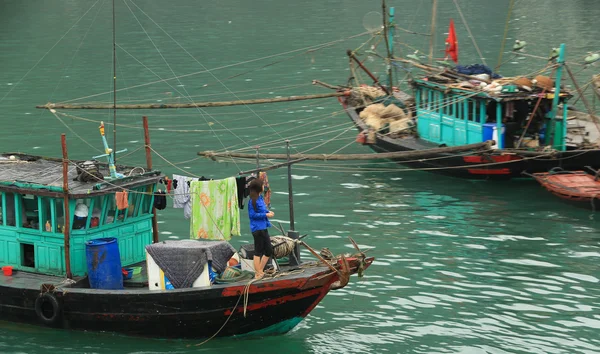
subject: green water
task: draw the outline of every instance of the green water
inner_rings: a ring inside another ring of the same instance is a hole
[[[197,341],[171,341],[133,338],[103,333],[69,332],[0,322],[0,353],[187,353],[192,352],[383,353],[600,353],[599,281],[596,272],[600,254],[598,216],[564,205],[532,182],[518,181],[497,184],[459,180],[403,170],[391,164],[373,162],[360,164],[304,164],[294,167],[296,228],[309,235],[308,242],[315,248],[328,247],[337,253],[351,251],[349,235],[378,259],[363,279],[352,278],[349,287],[332,293],[296,328],[285,336],[238,340],[218,339],[196,348]],[[119,102],[178,102],[259,98],[329,92],[310,84],[313,79],[342,85],[349,75],[345,49],[358,47],[368,36],[347,40],[315,52],[292,51],[331,42],[364,32],[363,16],[370,11],[381,11],[379,1],[340,0],[272,1],[117,1],[118,89],[197,72],[203,73],[117,92]],[[112,102],[112,75],[111,1],[27,1],[5,0],[0,4],[0,151],[17,151],[56,156],[60,154],[60,133],[67,133],[70,158],[89,158],[101,148],[97,127],[100,121],[113,122],[111,111],[60,111],[73,116],[56,116],[34,105],[92,96],[75,102]],[[284,152],[282,139],[291,139],[294,151],[367,153],[367,148],[353,144],[355,132],[335,99],[221,109],[119,112],[117,149],[128,148],[118,162],[143,166],[141,115],[149,115],[155,166],[167,173],[185,173],[221,178],[253,167],[253,163],[231,162],[216,163],[196,156],[196,151],[248,148],[257,144],[266,152]],[[597,28],[600,6],[598,0],[516,0],[506,45],[511,46],[516,38],[528,41],[527,54],[545,56],[562,42],[567,43],[567,58],[580,63],[588,51],[600,51]],[[488,64],[497,64],[509,0],[458,0],[459,5]],[[449,18],[456,21],[461,63],[478,62],[478,57],[452,1],[439,1],[436,54],[440,55]],[[417,32],[429,32],[431,1],[392,1],[399,26]],[[269,172],[276,219],[285,226],[288,220],[286,171]],[[179,210],[168,209],[160,214],[161,239],[186,239],[189,226]],[[545,65],[543,60],[505,55],[504,75],[532,72]],[[396,47],[411,53],[401,42],[427,52],[430,38],[399,32]],[[598,69],[573,65],[580,81],[585,84]],[[245,221],[242,236],[231,241],[236,247],[251,240]],[[380,75],[385,68],[372,59],[365,63]],[[263,60],[253,60],[284,52],[292,53]],[[112,142],[112,126],[106,130]]]

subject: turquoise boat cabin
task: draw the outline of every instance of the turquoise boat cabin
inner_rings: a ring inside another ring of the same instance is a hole
[[[452,72],[439,73],[417,78],[412,81],[414,92],[418,136],[423,140],[445,146],[458,146],[494,140],[496,149],[533,148],[548,146],[560,151],[567,151],[567,101],[573,95],[560,86],[564,49],[564,44],[561,48],[556,71],[556,78],[538,75],[532,78],[518,76],[502,78],[481,65],[462,67],[462,74],[457,68]],[[557,109],[561,103],[561,110]]]
[[[110,177],[109,165],[88,161],[76,161],[78,167],[68,169],[68,191],[63,190],[63,160],[20,154],[0,154],[0,265],[8,265],[17,270],[57,276],[67,276],[69,268],[73,276],[85,276],[87,272],[85,244],[89,240],[109,237],[117,239],[121,262],[124,267],[145,261],[145,246],[153,242],[153,194],[161,177],[158,170],[146,171],[140,167],[116,166],[119,173],[124,174],[125,178],[101,180],[89,177],[89,170]],[[127,190],[127,207],[120,210],[117,204],[116,194]]]

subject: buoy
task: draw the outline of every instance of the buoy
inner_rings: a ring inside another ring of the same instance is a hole
[[[356,142],[360,144],[365,144],[366,142],[366,137],[364,133],[363,132],[359,132],[356,138]]]
[[[527,44],[527,41],[515,40],[515,44],[513,46],[513,51],[519,51],[523,49]]]
[[[600,60],[600,54],[598,53],[593,53],[595,54],[591,54],[587,56],[586,56],[584,60],[586,65],[592,64],[593,63],[599,60]]]

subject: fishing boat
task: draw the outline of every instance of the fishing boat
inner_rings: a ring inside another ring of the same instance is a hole
[[[600,167],[600,125],[566,61],[566,47],[563,43],[552,51],[546,67],[537,73],[504,78],[483,64],[458,65],[458,42],[452,21],[449,28],[444,59],[427,63],[427,58],[414,54],[399,58],[393,55],[394,10],[390,8],[389,13],[383,1],[384,22],[374,33],[373,42],[384,43],[387,56],[380,55],[373,50],[348,50],[352,76],[346,85],[331,88],[351,93],[337,98],[360,133],[356,140],[379,154],[400,153],[393,160],[410,168],[470,179],[509,179],[523,176],[523,172],[533,173],[546,172],[557,166],[565,170],[581,170],[585,166]],[[387,67],[387,79],[384,83],[367,68],[361,54],[385,59]],[[571,77],[579,95],[588,109],[588,114],[571,109],[568,102],[575,94],[565,88],[562,80],[565,72]],[[410,93],[404,92],[395,87],[392,75],[392,68],[408,72]],[[514,50],[521,51],[526,42],[517,41]],[[417,159],[412,153],[404,155],[400,152],[419,152]],[[369,76],[360,82],[361,71]],[[544,71],[551,71],[550,75],[544,75]]]
[[[539,173],[532,174],[532,177],[551,193],[572,205],[593,210],[593,211],[600,210],[600,182],[598,179],[598,171],[591,170],[595,175],[591,175],[584,171],[565,171],[561,169],[556,169],[549,172]]]
[[[214,337],[281,334],[289,331],[311,312],[330,291],[346,287],[352,274],[361,275],[375,260],[365,255],[351,239],[357,253],[336,256],[326,249],[318,252],[307,245],[294,227],[291,182],[291,161],[271,168],[287,166],[291,217],[290,230],[273,239],[274,247],[284,246],[287,251],[277,255],[271,262],[272,270],[257,280],[251,273],[253,253],[251,247],[234,248],[226,241],[159,241],[156,205],[159,184],[164,182],[164,175],[152,166],[150,138],[147,117],[143,118],[146,158],[145,166],[124,166],[116,163],[116,145],[117,109],[142,108],[117,105],[115,43],[113,34],[113,103],[99,107],[114,111],[114,135],[112,149],[108,144],[102,123],[99,129],[105,153],[84,161],[69,160],[65,134],[62,135],[62,159],[18,153],[0,154],[0,263],[4,274],[0,276],[0,320],[18,322],[69,330],[100,331],[155,338],[210,339]],[[304,247],[316,257],[316,261],[301,260],[299,247]],[[48,104],[39,106],[55,114],[57,106]],[[170,253],[170,259],[157,256],[161,251]],[[259,173],[267,169],[258,167],[247,173]],[[181,108],[159,104],[155,108]],[[107,163],[99,163],[97,158],[107,158]],[[199,108],[197,102],[188,107]],[[235,263],[242,267],[236,271]]]
[[[218,336],[264,335],[285,333],[290,330],[312,311],[329,291],[342,288],[348,283],[350,275],[362,272],[372,264],[374,258],[368,258],[356,247],[358,254],[334,257],[331,253],[318,253],[300,240],[292,246],[293,256],[288,253],[287,261],[276,263],[276,273],[257,280],[236,276],[215,284],[207,280],[209,271],[206,261],[196,281],[187,287],[172,289],[165,286],[169,276],[148,254],[153,245],[176,248],[178,259],[192,248],[203,254],[211,252],[213,265],[220,264],[225,267],[234,255],[243,261],[244,251],[236,252],[226,241],[173,241],[159,243],[154,198],[162,173],[153,169],[149,152],[146,167],[114,165],[114,152],[105,145],[109,163],[69,160],[63,133],[63,159],[12,153],[0,154],[0,261],[4,274],[0,278],[0,319],[65,329],[114,332],[122,334],[158,338],[210,338]],[[320,260],[301,262],[297,247],[304,245]],[[117,200],[118,194],[129,190],[127,208],[120,211]],[[104,266],[111,258],[118,265],[116,275]],[[140,272],[122,280],[121,267]],[[201,257],[191,257],[192,263],[201,263]],[[146,129],[146,149],[150,147],[149,136]]]

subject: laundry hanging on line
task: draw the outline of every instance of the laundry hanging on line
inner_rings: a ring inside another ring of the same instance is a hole
[[[266,172],[260,172],[259,174],[259,178],[263,180],[264,185],[263,183],[264,188],[263,197],[265,203],[268,209],[272,208],[271,207],[270,198],[271,200],[271,192],[272,194],[270,187],[267,174]]]
[[[158,190],[154,195],[154,207],[159,210],[164,210],[166,207],[167,203],[166,196],[165,192]]]
[[[128,195],[127,191],[123,190],[123,191],[115,193],[116,205],[117,209],[120,210],[124,210],[128,208],[129,207],[128,200]]]
[[[191,197],[191,212],[192,218],[190,224],[190,238],[195,239],[230,240],[232,236],[240,236],[240,216],[238,204],[238,199],[237,186],[235,176],[221,180],[199,181],[191,181],[189,193]]]
[[[190,188],[190,183],[199,179],[180,175],[175,175],[174,173],[173,178],[173,208],[184,208],[184,218],[189,219],[192,213],[191,209]]]

